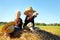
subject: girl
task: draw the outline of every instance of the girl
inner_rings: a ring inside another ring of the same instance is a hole
[[[20,11],[17,11],[16,14],[16,18],[14,22],[15,22],[15,31],[21,30],[22,28],[22,19],[20,18],[21,14]]]
[[[3,32],[6,37],[9,36],[11,36],[16,32],[22,29],[22,19],[20,18],[21,14],[20,11],[17,11],[16,16],[16,18],[14,22],[10,22],[5,25],[4,26],[1,31]]]
[[[11,35],[15,35],[15,37],[19,37],[18,36],[20,37],[20,32],[18,31],[22,30],[22,19],[20,18],[21,14],[20,11],[17,11],[16,14],[16,19],[14,21],[15,25],[14,26],[14,31],[11,33],[10,34],[11,36],[9,37],[14,37]]]

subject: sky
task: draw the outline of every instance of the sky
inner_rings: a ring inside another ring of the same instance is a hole
[[[0,23],[2,21],[3,22],[7,22],[14,21],[15,17],[16,11],[17,10],[21,11],[21,17],[24,23],[24,21],[26,16],[24,14],[25,9],[29,6],[33,6],[31,7],[39,13],[39,15],[35,18],[35,22],[40,23],[60,23],[60,0],[0,0]]]

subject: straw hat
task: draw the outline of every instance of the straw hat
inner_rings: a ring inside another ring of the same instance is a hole
[[[33,8],[31,6],[29,7],[25,10],[24,14],[27,15],[27,12],[32,11],[33,11],[33,13],[37,11],[33,10]]]
[[[14,22],[10,22],[5,25],[3,27],[1,31],[5,33],[12,33],[14,30],[14,24],[15,26]]]
[[[14,30],[14,26],[9,26],[6,30],[5,32],[8,33],[12,33]]]

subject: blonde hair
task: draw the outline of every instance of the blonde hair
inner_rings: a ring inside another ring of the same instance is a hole
[[[19,14],[20,17],[21,13],[18,9],[16,12],[16,18]]]

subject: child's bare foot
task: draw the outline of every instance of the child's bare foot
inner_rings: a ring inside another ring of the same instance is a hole
[[[4,36],[7,37],[10,35],[8,33],[4,33]]]

